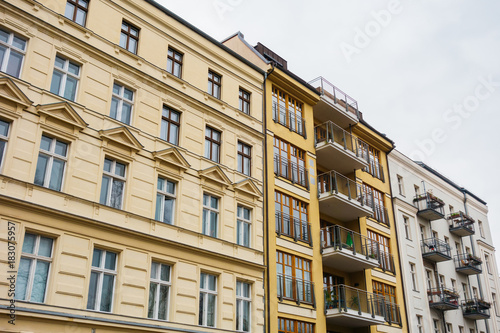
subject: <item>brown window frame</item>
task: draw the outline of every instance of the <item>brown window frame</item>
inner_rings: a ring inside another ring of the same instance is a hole
[[[251,94],[247,91],[241,88],[239,90],[239,110],[244,113],[249,115],[250,113],[250,98]]]
[[[375,248],[377,244],[379,244],[380,256],[379,260],[381,269],[394,273],[395,273],[395,267],[393,259],[391,255],[390,239],[389,238],[371,230],[367,230],[367,237],[377,243],[371,243]],[[372,251],[376,253],[378,249],[372,249]]]
[[[308,207],[307,203],[281,192],[275,190],[275,206],[276,228],[277,235],[283,235],[294,238],[296,240],[311,244],[310,227],[309,220]]]
[[[181,78],[182,74],[183,57],[183,53],[180,52],[170,47],[169,46],[167,53],[167,72],[179,78]],[[175,70],[175,65],[179,65],[179,74],[175,75],[174,68]],[[177,59],[177,56],[179,56],[180,60]]]
[[[125,20],[122,21],[121,34],[125,34],[126,38],[126,44],[125,46],[119,45],[123,48],[132,53],[137,54],[138,45],[140,29],[132,24]],[[129,48],[130,39],[134,39],[136,42],[134,51],[131,51]],[[131,32],[132,29],[137,31],[137,36],[134,36]],[[123,30],[123,25],[127,25],[127,30]]]
[[[397,298],[396,287],[387,284],[382,282],[376,281],[372,281],[373,292],[375,295],[382,296],[384,299],[386,310],[388,310],[387,302],[393,304],[397,306]],[[396,313],[389,310],[385,312],[386,320],[390,323],[396,323],[401,324],[400,313]]]
[[[164,140],[172,144],[177,145],[179,144],[180,120],[181,114],[180,112],[169,107],[165,105],[163,105],[162,112],[162,122],[165,121],[168,125],[165,139],[161,138]],[[173,126],[177,126],[177,133],[176,142],[171,142],[169,139],[172,125]],[[172,113],[174,113],[178,114],[179,121],[177,122],[171,118]],[[168,111],[168,117],[164,116],[164,111]],[[161,137],[162,133],[160,133]],[[161,132],[161,127],[160,130]]]
[[[367,184],[363,183],[362,186],[363,191],[367,198],[368,205],[372,207],[374,211],[373,219],[390,227],[390,224],[388,214],[386,214],[386,207],[384,199],[385,195],[384,193]]]
[[[215,129],[209,126],[206,126],[205,133],[205,148],[207,144],[207,142],[210,143],[209,156],[204,156],[207,158],[217,163],[220,163],[221,145],[221,141],[222,132]],[[218,148],[218,153],[216,157],[216,159],[214,159],[213,144],[217,145],[219,149]],[[218,133],[219,137],[219,141],[213,138],[213,136],[214,132]],[[210,135],[208,138],[206,131],[210,130]]]
[[[290,300],[299,300],[299,296],[303,296],[301,302],[311,304],[314,300],[314,296],[311,294],[312,302],[306,301],[306,288],[302,287],[302,295],[298,295],[298,288],[296,288],[297,280],[303,281],[311,284],[311,291],[313,294],[312,281],[312,261],[292,254],[280,251],[276,251],[277,274],[279,279],[281,276],[282,294],[279,295],[280,286],[278,284],[278,298]],[[287,288],[287,284],[286,279],[292,278],[292,286],[291,297],[290,292]],[[292,275],[286,274],[287,268],[291,271]],[[301,276],[297,276],[297,271],[301,271]],[[280,273],[278,266],[283,266]],[[305,279],[308,273],[310,279]]]
[[[67,0],[67,3],[69,3],[73,5],[74,7],[72,18],[66,17],[69,19],[74,22],[78,24],[76,20],[77,12],[78,14],[78,9],[81,9],[85,14],[85,15],[82,26],[84,26],[85,27],[88,14],[88,8],[90,1],[91,0]],[[84,7],[80,5],[81,2],[85,2],[87,5],[87,7]]]
[[[211,70],[209,70],[208,73],[208,93],[212,96],[218,99],[221,99],[221,86],[222,76]],[[218,87],[218,92],[216,95],[214,87]],[[216,78],[218,78],[218,83],[216,79]]]
[[[240,172],[248,176],[251,176],[252,162],[251,157],[252,159],[251,153],[252,147],[249,145],[241,141],[238,141],[237,145],[237,149],[238,159],[237,164],[238,172]],[[248,170],[245,170],[245,163],[244,163],[246,159],[249,161],[249,165]],[[244,148],[248,148],[250,154],[246,154]],[[240,164],[240,160],[241,158],[241,162]],[[240,167],[241,164],[241,169]]]
[[[273,110],[272,115],[272,119],[277,122],[304,137],[306,137],[305,121],[304,117],[304,108],[303,103],[299,101],[285,92],[278,88],[273,86],[272,91],[272,106]]]
[[[273,145],[274,163],[274,173],[279,177],[283,177],[308,189],[308,175],[306,167],[306,152],[292,144],[275,136]]]
[[[302,321],[291,319],[286,318],[278,317],[278,333],[314,333],[314,325],[315,324]]]

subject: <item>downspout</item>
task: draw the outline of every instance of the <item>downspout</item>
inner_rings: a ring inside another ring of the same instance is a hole
[[[264,80],[263,87],[264,91],[263,102],[263,121],[264,143],[263,151],[264,159],[264,205],[265,209],[264,226],[264,233],[266,241],[265,247],[266,273],[265,285],[266,297],[266,301],[264,305],[266,314],[267,328],[266,332],[271,333],[270,326],[270,288],[269,257],[269,205],[268,200],[269,196],[268,192],[269,188],[268,183],[268,166],[267,143],[267,107],[266,98],[267,94],[266,85],[267,78],[274,72],[274,64],[270,63],[272,67],[270,71],[264,73]]]

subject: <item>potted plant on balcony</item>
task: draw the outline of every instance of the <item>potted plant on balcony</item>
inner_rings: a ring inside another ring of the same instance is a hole
[[[338,307],[338,297],[334,292],[329,290],[325,290],[324,293],[325,293],[325,297],[326,309],[333,309]]]
[[[357,296],[352,296],[350,299],[349,304],[350,308],[354,310],[359,310],[359,305],[360,307],[359,301],[359,297]]]

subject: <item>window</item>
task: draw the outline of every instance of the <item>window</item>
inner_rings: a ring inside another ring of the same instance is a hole
[[[371,243],[374,247],[378,243],[379,244],[380,258],[379,260],[381,269],[394,273],[395,273],[395,269],[392,255],[390,249],[390,242],[389,238],[375,232],[368,230],[367,232],[368,238],[377,242],[377,243]],[[373,249],[373,252],[377,253],[377,249]]]
[[[462,283],[462,287],[463,295],[464,299],[469,299],[469,296],[468,287],[466,283]]]
[[[413,291],[418,291],[417,277],[416,274],[416,268],[414,263],[410,263],[410,270],[412,282],[412,287]]]
[[[472,292],[474,293],[472,293],[474,298],[478,299],[479,297],[478,293],[478,289],[476,287],[472,287]]]
[[[475,329],[474,328],[470,328],[469,331],[471,333],[475,333]]]
[[[120,39],[119,45],[123,48],[135,54],[137,53],[137,49],[139,34],[139,29],[137,28],[125,21],[122,22],[122,23]]]
[[[85,26],[87,13],[88,13],[88,9],[89,1],[85,0],[67,0],[65,12],[65,17],[69,19],[82,26]]]
[[[250,247],[251,225],[251,213],[250,209],[238,205],[237,210],[237,244],[242,246]]]
[[[251,174],[251,147],[239,141],[238,142],[238,171],[248,176],[252,175]]]
[[[459,333],[465,333],[464,327],[463,326],[459,326]]]
[[[304,187],[308,188],[307,174],[305,166],[305,151],[304,151],[289,143],[274,136],[274,172],[277,176],[285,178]]]
[[[278,333],[314,333],[314,325],[311,323],[304,322],[295,320],[282,318],[278,318]]]
[[[489,254],[486,254],[485,252],[484,257],[485,265],[489,274],[492,274],[492,270],[491,270]]]
[[[217,296],[217,276],[205,273],[201,273],[200,284],[199,314],[199,325],[213,327],[215,327],[216,323]]]
[[[451,279],[451,285],[453,290],[456,291],[457,289],[456,285],[456,281],[455,279]]]
[[[445,278],[444,275],[440,274],[439,275],[439,282],[440,288],[446,288]]]
[[[104,169],[103,173],[100,197],[100,203],[111,207],[121,209],[123,204],[123,199],[126,176],[126,165],[110,159],[106,158],[104,162]]]
[[[22,247],[22,253],[19,265],[15,290],[15,299],[42,303],[45,301],[45,297],[50,267],[52,260],[53,239],[29,233],[25,233],[24,240]]]
[[[163,106],[162,114],[161,127],[161,131],[160,138],[172,144],[177,145],[179,140],[180,117],[180,113],[166,106]]]
[[[485,237],[484,234],[483,224],[482,221],[478,220],[478,224],[480,233],[480,236],[484,238]]]
[[[211,195],[207,194],[203,194],[203,209],[202,234],[210,236],[217,237],[218,231],[219,203],[219,199]]]
[[[308,219],[308,206],[306,203],[287,195],[279,192],[275,192],[275,206],[276,228],[276,232],[280,235],[284,235],[305,242],[310,243],[310,231]]]
[[[446,323],[446,329],[447,333],[453,333],[453,328],[451,323]]]
[[[208,93],[213,96],[219,99],[221,98],[221,76],[209,70],[208,75]]]
[[[405,195],[404,186],[403,177],[399,175],[397,175],[397,182],[398,186],[399,194],[403,196]]]
[[[148,307],[148,318],[168,320],[169,303],[171,280],[171,266],[155,262],[152,262],[150,278],[149,300]]]
[[[369,147],[368,152],[369,160],[369,164],[367,168],[365,170],[371,174],[372,176],[381,180],[384,181],[383,172],[382,165],[381,167],[380,160],[380,151],[370,146]],[[364,149],[366,149],[366,145],[360,145],[361,147],[365,147]]]
[[[205,138],[205,153],[204,157],[205,157],[215,162],[219,163],[220,159],[221,136],[221,132],[218,131],[209,127],[206,127]]]
[[[457,253],[457,255],[460,255],[461,253],[461,247],[460,243],[456,242],[455,241],[455,246]]]
[[[106,250],[98,249],[94,249],[93,254],[89,290],[88,294],[87,309],[107,312],[111,312],[112,308],[115,279],[117,273],[116,268],[117,254]]]
[[[497,297],[495,293],[492,293],[492,305],[495,311],[496,316],[500,316],[500,314],[497,304]]]
[[[426,275],[427,289],[429,290],[433,289],[433,284],[432,271],[430,270],[426,270]]]
[[[112,97],[110,115],[113,118],[122,122],[126,124],[130,124],[133,104],[134,100],[134,92],[130,89],[114,82]]]
[[[10,127],[10,123],[2,120],[0,120],[0,171],[1,171],[3,163],[5,156],[6,149],[9,133]]]
[[[415,195],[418,196],[420,194],[420,190],[419,186],[415,185],[414,186]]]
[[[251,320],[251,288],[250,284],[243,282],[237,281],[236,292],[236,330],[242,332],[250,332],[251,323],[250,318]]]
[[[250,93],[240,88],[239,91],[239,110],[246,114],[250,115]]]
[[[399,308],[397,307],[396,296],[396,288],[387,284],[375,281],[372,281],[373,289],[373,293],[381,296],[384,298],[386,306],[386,311],[385,315],[386,317],[386,321],[392,323],[401,323]]]
[[[403,216],[403,218],[405,234],[406,239],[411,240],[411,231],[410,226],[409,217],[405,216]]]
[[[181,78],[182,71],[182,67],[183,55],[177,51],[169,47],[168,49],[167,64],[167,72],[179,78]]]
[[[454,207],[451,205],[449,205],[449,210],[451,215],[454,211]]]
[[[20,76],[21,70],[25,54],[27,41],[23,38],[13,33],[0,28],[0,71],[1,71],[17,78],[21,77]]]
[[[439,322],[439,320],[435,319],[433,319],[433,327],[434,333],[440,333]]]
[[[279,251],[276,252],[277,268],[278,296],[281,301],[283,298],[307,303],[313,303],[312,294],[311,269],[311,262],[312,261]]]
[[[273,87],[272,106],[272,110],[273,120],[277,122],[302,136],[306,136],[305,125],[305,121],[303,117],[303,104],[299,102],[291,96],[275,87]]]
[[[72,101],[75,101],[78,83],[80,75],[80,65],[77,64],[61,56],[56,56],[55,64],[53,74],[50,90],[53,93]]]
[[[164,178],[158,177],[157,188],[156,210],[155,215],[156,220],[164,222],[168,224],[174,224],[174,210],[175,206],[176,184]]]
[[[37,185],[43,186],[57,191],[61,190],[67,156],[68,144],[47,136],[43,135],[41,141],[34,182]]]
[[[373,218],[379,222],[384,224],[389,225],[389,221],[387,213],[387,209],[385,208],[384,197],[385,195],[381,192],[370,186],[366,184],[362,184],[363,191],[367,197],[367,205],[372,206],[374,211]]]
[[[417,320],[417,332],[419,333],[423,333],[423,319],[421,315],[418,315],[416,316]]]
[[[427,239],[426,238],[426,230],[424,225],[419,225],[420,231],[421,240]]]

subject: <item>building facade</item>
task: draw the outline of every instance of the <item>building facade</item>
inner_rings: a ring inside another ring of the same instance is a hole
[[[263,71],[153,1],[117,1],[55,0],[41,3],[34,1],[5,1],[0,4],[0,47],[2,54],[0,86],[0,213],[1,236],[0,330],[4,332],[180,332],[264,332],[264,227],[262,194],[264,190]]]
[[[389,156],[389,163],[393,197],[393,202],[399,237],[399,249],[401,257],[408,259],[401,261],[405,287],[405,295],[408,309],[412,309],[408,316],[410,332],[435,332],[482,333],[499,331],[500,310],[498,306],[498,271],[496,266],[495,253],[487,216],[488,209],[484,201],[423,163],[413,161],[398,151],[393,151]]]

